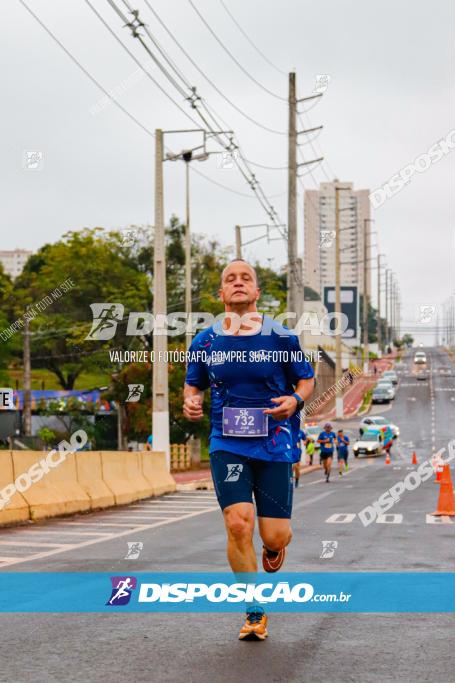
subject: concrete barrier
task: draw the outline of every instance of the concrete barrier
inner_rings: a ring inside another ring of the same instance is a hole
[[[80,451],[75,454],[77,478],[78,483],[89,497],[91,509],[96,509],[103,508],[115,505],[115,498],[112,491],[103,480],[102,471],[101,453],[97,451]]]
[[[27,521],[30,517],[30,511],[27,503],[23,496],[19,493],[15,493],[5,507],[0,512],[0,524],[7,524]],[[5,488],[8,484],[12,484],[14,480],[14,474],[12,456],[11,451],[0,451],[0,490]]]
[[[30,519],[35,519],[90,510],[90,498],[77,481],[75,458],[74,452],[67,455],[64,460],[51,469],[38,481],[32,484],[28,489],[21,492],[30,509]],[[47,452],[21,451],[12,451],[13,470],[15,479],[29,470],[31,466],[47,456]]]
[[[139,452],[130,452],[102,451],[101,455],[102,471],[103,481],[113,493],[115,498],[115,504],[127,504],[140,499],[154,495],[154,491],[152,486],[142,473],[142,467]]]
[[[165,452],[145,451],[140,454],[142,465],[142,471],[144,476],[153,488],[153,495],[157,496],[166,493],[172,492],[176,490],[176,483],[174,479],[167,469],[166,456]]]

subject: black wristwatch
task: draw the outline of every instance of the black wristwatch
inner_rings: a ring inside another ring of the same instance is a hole
[[[296,412],[297,412],[301,411],[304,406],[304,401],[299,394],[295,393],[293,393],[292,395],[295,399],[296,397],[297,403]]]

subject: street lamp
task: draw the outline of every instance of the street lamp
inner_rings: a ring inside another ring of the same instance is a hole
[[[198,155],[193,153],[202,146],[196,148],[185,150],[177,154],[171,153],[166,153],[166,160],[173,161],[183,160],[185,163],[185,236],[184,240],[185,254],[185,308],[187,323],[185,336],[186,340],[186,350],[188,351],[190,347],[192,339],[190,320],[192,309],[192,288],[191,265],[191,241],[190,218],[190,162],[196,160],[200,162],[208,160],[209,156],[215,152],[210,153],[205,150]]]

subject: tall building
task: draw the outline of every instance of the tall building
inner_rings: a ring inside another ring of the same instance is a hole
[[[2,264],[4,271],[14,279],[21,273],[28,258],[32,255],[32,251],[21,249],[9,250],[11,251],[6,250],[0,251],[0,263]]]
[[[335,286],[335,183],[347,188],[339,192],[340,224],[340,285],[356,285],[361,295],[364,288],[363,253],[365,220],[370,218],[369,190],[354,190],[352,183],[335,181],[320,183],[319,190],[306,190],[304,196],[304,272],[305,284],[313,289],[323,297],[324,286]],[[369,220],[366,224],[367,236],[367,289],[371,297],[371,255],[371,223]]]

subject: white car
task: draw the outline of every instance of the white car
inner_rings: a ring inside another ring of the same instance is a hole
[[[414,358],[414,363],[417,364],[426,364],[427,362],[426,354],[423,352],[419,351],[415,353]]]
[[[395,371],[391,370],[383,372],[383,373],[379,381],[384,380],[386,380],[390,382],[394,385],[398,384],[398,377]]]
[[[388,396],[392,401],[395,397],[395,390],[392,384],[392,383],[387,380],[383,379],[385,380],[379,380],[376,386],[377,388],[381,388],[385,389],[388,393]]]
[[[366,455],[370,456],[375,455],[380,455],[384,452],[382,436],[375,431],[365,431],[362,435],[359,440],[354,443],[353,448],[354,457],[361,455]]]
[[[359,431],[361,436],[364,431],[368,430],[371,425],[379,427],[389,426],[391,430],[394,439],[398,438],[400,434],[400,430],[398,426],[392,423],[388,420],[382,416],[376,415],[364,417],[361,421],[359,425]]]

